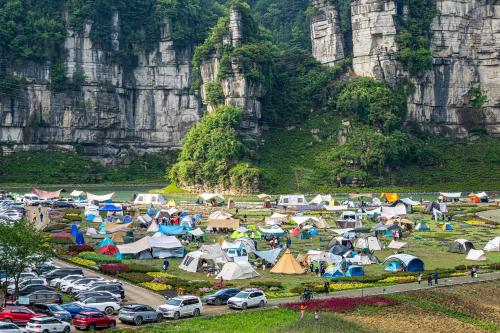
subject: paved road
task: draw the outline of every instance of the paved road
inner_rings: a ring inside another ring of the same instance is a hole
[[[478,216],[486,220],[495,222],[500,223],[500,209],[498,209],[494,210],[484,211],[476,213]]]

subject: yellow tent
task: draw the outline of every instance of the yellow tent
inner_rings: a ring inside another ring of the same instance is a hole
[[[271,269],[271,273],[292,274],[302,274],[305,272],[303,267],[298,263],[292,255],[289,249],[287,249],[283,255],[273,268]]]
[[[396,193],[381,193],[380,197],[384,197],[385,196],[386,201],[390,203],[395,201],[399,200],[398,194]]]
[[[176,207],[177,205],[175,201],[174,200],[170,200],[167,202],[167,206],[170,207]]]

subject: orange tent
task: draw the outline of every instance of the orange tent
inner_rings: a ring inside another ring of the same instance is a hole
[[[476,196],[472,196],[468,201],[468,202],[473,203],[479,203],[482,201]]]
[[[298,228],[293,229],[290,235],[293,237],[295,237],[299,235],[301,231],[301,229],[297,227]]]
[[[385,197],[386,201],[390,203],[399,200],[399,197],[397,193],[381,193],[380,197]]]

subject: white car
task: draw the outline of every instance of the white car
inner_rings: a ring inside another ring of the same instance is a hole
[[[81,302],[74,302],[82,306],[87,307],[95,308],[107,314],[107,315],[111,315],[115,312],[119,311],[121,307],[120,306],[113,297],[109,296],[94,296],[96,297],[91,297]]]
[[[44,316],[38,317],[33,318],[27,323],[26,328],[27,332],[34,333],[45,333],[49,332],[68,333],[71,331],[70,323],[62,321],[53,317]]]
[[[255,289],[246,289],[241,291],[233,297],[229,298],[227,303],[230,308],[242,309],[244,310],[250,307],[263,307],[267,304],[267,299],[265,295],[261,290]]]
[[[92,282],[98,280],[103,279],[101,278],[80,278],[82,279],[77,279],[69,282],[67,283],[61,283],[60,289],[64,292],[72,292],[75,290],[81,290],[80,288],[87,285]]]
[[[0,320],[0,332],[5,333],[25,333],[26,331],[20,328],[16,325],[12,323],[2,322]]]
[[[162,312],[164,318],[172,318],[176,320],[184,316],[199,316],[202,312],[203,308],[201,300],[195,296],[178,296],[167,300],[167,303],[158,307],[158,310]]]
[[[49,285],[52,287],[60,287],[60,285],[64,282],[70,282],[79,279],[84,278],[84,276],[82,275],[68,275],[63,277],[54,279],[50,281]]]

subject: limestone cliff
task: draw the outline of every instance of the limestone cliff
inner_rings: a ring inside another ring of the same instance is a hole
[[[41,65],[32,63],[28,65],[1,64],[0,68],[1,74],[8,74],[27,79],[27,83],[18,96],[0,94],[0,141],[15,143],[14,150],[44,148],[50,145],[64,146],[71,149],[77,143],[90,155],[115,155],[123,152],[140,152],[180,147],[182,138],[192,124],[199,119],[201,104],[198,98],[188,91],[191,78],[192,48],[177,50],[172,41],[169,22],[165,22],[160,42],[154,51],[139,56],[138,65],[131,70],[116,64],[109,54],[94,46],[90,37],[92,24],[86,24],[83,33],[68,31],[65,43],[67,55],[64,63],[67,77],[71,78],[78,69],[84,73],[85,80],[78,91],[54,93],[50,89],[49,64]],[[113,48],[118,51],[119,18],[117,14],[113,19]]]
[[[411,78],[416,88],[415,93],[408,100],[408,120],[415,121],[428,130],[441,134],[460,137],[465,137],[471,127],[483,127],[493,135],[500,135],[500,6],[500,2],[495,0],[436,0],[438,12],[431,26],[431,50],[433,54],[433,68],[417,78]],[[395,39],[397,31],[397,17],[406,15],[407,10],[402,1],[386,0],[351,0],[352,41],[352,54],[345,54],[346,42],[339,30],[338,11],[332,0],[312,0],[312,4],[317,10],[311,20],[311,35],[314,55],[320,62],[330,65],[347,56],[352,57],[353,69],[356,75],[370,76],[380,80],[386,80],[391,83],[400,78],[409,76],[395,59],[395,53],[398,49]],[[480,87],[488,95],[488,101],[478,117],[468,107],[468,92],[473,87]]]

